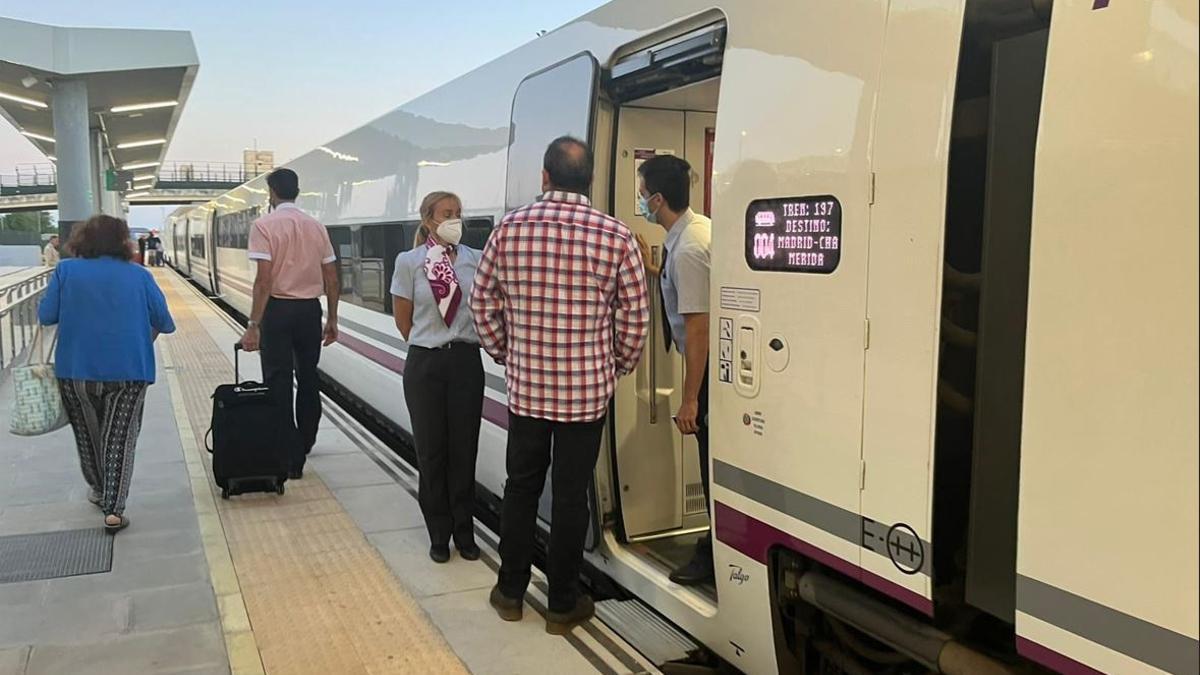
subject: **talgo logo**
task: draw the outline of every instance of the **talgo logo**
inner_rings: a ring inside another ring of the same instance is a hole
[[[729,580],[738,585],[742,585],[750,579],[749,575],[745,573],[742,567],[734,564],[729,564],[730,572]]]

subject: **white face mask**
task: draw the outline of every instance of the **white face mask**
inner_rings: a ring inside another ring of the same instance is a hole
[[[452,246],[457,246],[461,240],[463,232],[463,225],[461,219],[447,219],[438,225],[436,231],[437,236],[445,243]]]

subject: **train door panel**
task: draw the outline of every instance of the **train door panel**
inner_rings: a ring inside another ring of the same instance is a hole
[[[210,265],[209,271],[212,291],[214,296],[221,296],[221,289],[219,279],[219,254],[218,250],[219,240],[216,230],[216,209],[205,218],[205,227],[209,235],[206,242]]]
[[[570,135],[592,143],[598,97],[599,66],[594,56],[586,51],[528,76],[518,86],[513,100],[507,162],[506,197],[507,210],[534,202],[540,194],[544,151],[549,143],[560,136]],[[539,507],[539,517],[546,522],[551,520],[552,487],[548,474]],[[593,531],[588,537],[590,547],[595,535]]]
[[[860,489],[864,351],[867,343],[866,304],[871,188],[869,146],[887,8],[879,4],[806,3],[780,26],[758,16],[732,30],[723,72],[713,154],[710,420],[715,533],[717,570],[741,560],[733,550],[766,563],[769,548],[776,543],[813,556],[854,577],[861,557]],[[729,597],[742,597],[717,574],[723,612]],[[738,37],[768,39],[769,51],[738,44]]]
[[[682,403],[684,370],[682,356],[668,344],[662,322],[660,279],[648,277],[651,323],[644,355],[635,373],[619,382],[615,403],[615,475],[619,488],[623,533],[628,540],[706,528],[708,523],[695,437],[679,435],[671,417]],[[666,231],[662,226],[648,222],[637,206],[637,165],[654,154],[672,154],[689,161],[694,171],[692,207],[700,213],[710,181],[705,172],[705,133],[715,125],[714,111],[675,109],[690,105],[714,109],[718,82],[714,80],[653,96],[645,107],[636,101],[620,107],[614,156],[612,213],[649,244],[655,261],[661,262]]]
[[[647,277],[651,320],[643,356],[634,374],[619,381],[615,399],[616,439],[616,477],[619,482],[622,520],[626,537],[631,538],[677,529],[683,522],[683,442],[671,419],[681,400],[682,364],[678,352],[668,348],[661,320],[661,296],[658,278]],[[649,223],[637,208],[637,165],[654,154],[685,155],[684,113],[673,110],[622,106],[618,116],[614,175],[613,214],[650,245],[655,259],[660,261],[666,232],[661,226]]]
[[[190,219],[185,216],[176,221],[175,226],[176,233],[175,238],[176,255],[178,256],[177,264],[180,265],[180,269],[190,278],[192,273],[189,248],[190,235],[189,231],[190,227]]]

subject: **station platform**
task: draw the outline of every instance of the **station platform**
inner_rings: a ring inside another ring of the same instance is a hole
[[[233,380],[233,343],[241,333],[238,325],[175,273],[165,268],[153,271],[168,300],[178,331],[157,341],[158,381],[149,389],[127,510],[132,525],[115,536],[102,533],[100,513],[88,502],[70,428],[30,439],[7,434],[11,383],[0,386],[0,675],[30,675],[100,673],[211,674],[542,673],[657,673],[650,662],[597,619],[560,638],[544,632],[545,582],[536,572],[522,623],[501,622],[486,600],[498,567],[495,534],[477,523],[483,560],[433,564],[417,502],[415,471],[330,400],[324,400],[325,416],[303,479],[287,482],[285,495],[249,494],[222,501],[211,477],[211,464],[204,446],[214,387]],[[242,379],[259,378],[258,358],[242,356]]]

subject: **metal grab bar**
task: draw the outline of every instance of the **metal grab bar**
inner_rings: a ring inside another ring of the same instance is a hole
[[[651,312],[648,342],[649,356],[648,364],[649,372],[649,401],[650,405],[649,420],[651,425],[657,424],[658,415],[659,395],[657,384],[657,365],[658,355],[657,348],[660,310],[656,312],[658,304],[662,302],[659,275],[654,275],[649,284],[650,301],[649,303]],[[651,249],[651,259],[658,262],[660,247],[654,245]]]

